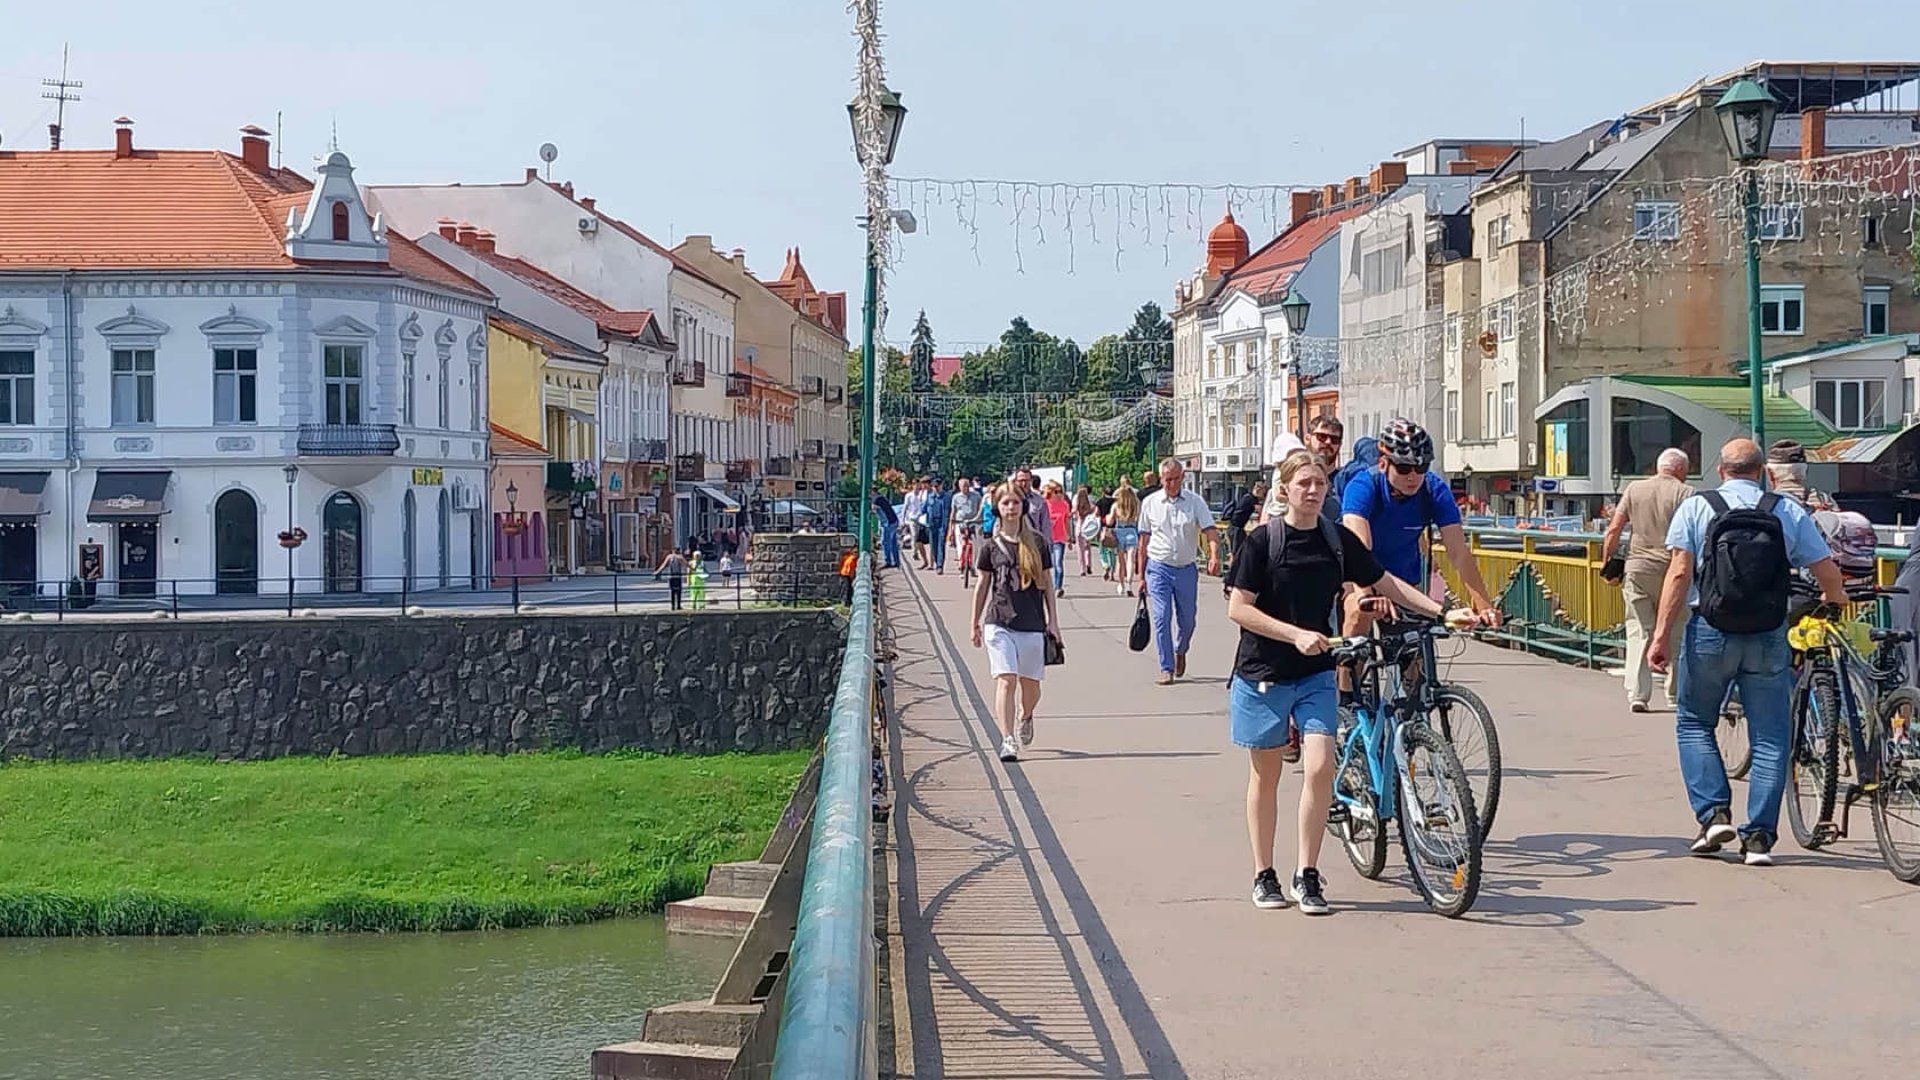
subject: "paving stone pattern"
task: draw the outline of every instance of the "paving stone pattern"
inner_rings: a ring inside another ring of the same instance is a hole
[[[225,759],[258,759],[307,754],[379,754],[461,750],[500,752],[547,748],[704,753],[798,748],[813,744],[825,729],[845,636],[844,616],[824,609],[688,613],[232,620],[131,626],[0,626],[0,755],[64,759],[208,756]]]

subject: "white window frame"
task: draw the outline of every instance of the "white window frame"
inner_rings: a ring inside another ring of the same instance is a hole
[[[1490,439],[1497,437],[1497,390],[1490,387],[1485,390],[1485,409],[1483,413],[1481,428],[1483,438]]]
[[[1450,442],[1459,442],[1461,393],[1457,390],[1446,390],[1445,399],[1444,438]]]
[[[116,346],[111,351],[111,423],[115,426],[152,426],[155,422],[156,402],[154,385],[157,349],[146,346]]]
[[[367,393],[366,362],[368,351],[366,343],[361,341],[323,341],[322,346],[322,389],[321,412],[324,423],[329,426],[350,426],[368,423],[371,411]],[[340,350],[340,374],[331,373],[327,368],[333,358],[334,350]],[[355,355],[357,374],[347,375],[346,356]],[[337,387],[339,407],[337,411],[329,399]],[[355,408],[348,409],[349,391],[352,391]]]
[[[416,386],[417,372],[417,350],[407,349],[402,351],[401,396],[401,411],[400,422],[403,426],[412,427],[416,425],[417,414],[416,410],[417,398]]]
[[[1763,336],[1805,336],[1805,286],[1796,284],[1762,284],[1760,299]],[[1786,318],[1789,304],[1793,305],[1795,318],[1789,328]],[[1766,329],[1769,307],[1773,307],[1774,329]]]
[[[1803,206],[1800,202],[1764,203],[1758,209],[1758,238],[1763,241],[1802,240],[1804,233],[1804,215]]]
[[[1635,203],[1633,207],[1633,229],[1632,238],[1637,241],[1650,241],[1667,242],[1679,240],[1680,231],[1680,203],[1673,201],[1648,200]]]
[[[484,420],[485,416],[483,365],[477,358],[470,358],[469,369],[470,428],[476,432],[481,432],[485,426]],[[638,415],[637,400],[638,391],[634,390],[635,407],[630,415],[635,419]]]
[[[1512,341],[1516,336],[1517,310],[1517,301],[1511,298],[1501,302],[1498,307],[1499,315],[1499,341]]]
[[[1517,430],[1517,384],[1511,380],[1500,384],[1499,390],[1500,402],[1500,421],[1501,437],[1513,437]]]
[[[1892,290],[1890,286],[1863,286],[1862,335],[1877,335],[1890,333],[1890,305]],[[1880,326],[1877,330],[1873,328],[1875,308],[1879,310]]]
[[[1839,431],[1880,430],[1886,426],[1886,380],[1865,378],[1812,379],[1814,411]],[[1830,405],[1824,409],[1820,403],[1823,389],[1831,395]],[[1848,417],[1847,392],[1850,388],[1853,394],[1852,417]],[[1877,418],[1869,405],[1877,401]]]
[[[1883,227],[1879,215],[1867,214],[1861,217],[1861,241],[1863,247],[1879,247],[1882,242]]]
[[[219,345],[213,349],[213,421],[216,426],[250,426],[258,423],[258,387],[259,351],[256,347]],[[231,415],[223,416],[223,386],[232,407]],[[223,354],[227,357],[229,366],[223,367]]]
[[[6,409],[4,416],[0,416],[0,427],[26,427],[35,425],[34,393],[35,375],[37,368],[37,350],[0,344],[0,354],[25,357],[25,372],[0,371],[0,405]]]

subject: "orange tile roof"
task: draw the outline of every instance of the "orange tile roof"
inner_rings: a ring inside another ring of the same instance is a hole
[[[489,453],[490,457],[547,457],[547,451],[541,444],[518,434],[498,424],[489,422]]]
[[[760,282],[809,321],[832,333],[845,338],[845,292],[828,293],[816,289],[801,261],[799,249],[795,247],[787,251],[785,263],[779,277],[771,281]]]
[[[271,169],[263,176],[223,150],[139,150],[122,159],[111,150],[0,151],[0,270],[287,270],[310,268],[339,272],[397,273],[490,299],[490,291],[395,235],[390,237],[390,264],[296,261],[284,252],[284,226],[289,208],[304,208],[313,186],[310,180],[288,169]]]
[[[1336,234],[1343,223],[1372,207],[1375,200],[1361,199],[1315,214],[1297,223],[1251,255],[1224,279],[1214,295],[1221,296],[1232,290],[1244,291],[1255,298],[1282,295],[1291,283],[1293,277],[1321,244]]]

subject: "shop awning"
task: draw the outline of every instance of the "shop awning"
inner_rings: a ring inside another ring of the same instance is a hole
[[[0,521],[22,523],[30,521],[46,513],[44,505],[44,492],[50,474],[44,471],[36,472],[0,472]]]
[[[165,498],[171,471],[102,471],[97,474],[94,491],[87,515],[90,522],[107,523],[152,521],[166,512]]]
[[[740,509],[740,504],[737,500],[721,491],[706,485],[695,485],[696,490],[707,498],[719,504],[723,510],[734,511]]]

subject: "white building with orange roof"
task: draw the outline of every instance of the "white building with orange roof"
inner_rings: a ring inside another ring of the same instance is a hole
[[[0,151],[0,583],[0,605],[49,604],[76,577],[99,597],[379,591],[458,588],[484,577],[488,566],[486,381],[488,289],[396,236],[366,207],[346,154],[331,153],[312,180],[271,164],[265,131],[244,128],[240,151],[137,149],[131,122],[120,120],[111,150]],[[307,539],[289,555],[277,537],[291,526]]]

